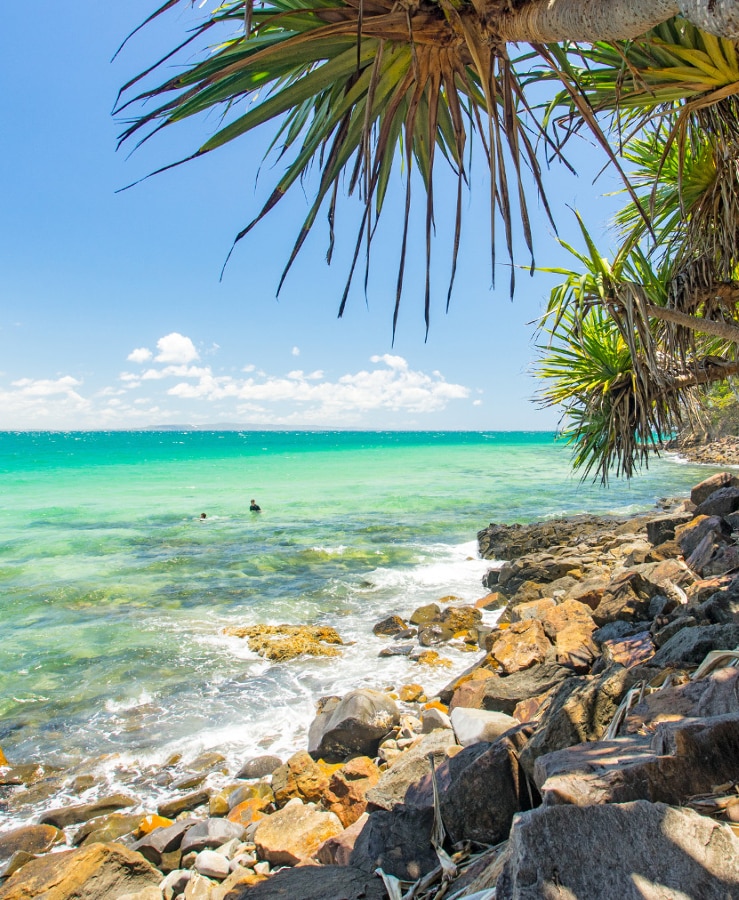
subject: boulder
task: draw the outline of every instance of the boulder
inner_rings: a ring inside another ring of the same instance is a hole
[[[48,852],[58,843],[64,841],[64,835],[60,830],[51,825],[25,825],[0,834],[0,863],[8,860],[14,853],[21,851],[34,855],[40,855]]]
[[[263,798],[253,797],[238,804],[229,811],[226,818],[231,822],[246,827],[268,815],[265,811],[270,803]]]
[[[387,895],[382,880],[376,875],[362,871],[352,866],[332,866],[314,866],[282,869],[267,880],[253,886],[245,886],[242,893],[237,887],[227,895],[227,900],[292,900],[386,900]]]
[[[277,805],[282,806],[295,797],[307,802],[319,801],[328,786],[328,778],[324,770],[316,763],[311,755],[305,751],[299,751],[289,758],[286,763],[276,769],[272,776],[272,789]]]
[[[475,601],[475,607],[482,610],[492,611],[500,608],[506,605],[507,599],[505,595],[498,591],[494,592],[491,592]]]
[[[237,778],[246,779],[258,779],[272,774],[282,763],[280,757],[269,755],[264,755],[247,760],[236,775]]]
[[[739,750],[739,713],[731,715],[661,723],[652,738],[637,735],[578,745],[538,758],[535,767],[535,780],[546,803],[573,803],[578,805],[623,802],[641,799],[681,806],[693,796],[714,792],[714,785],[735,782],[738,774],[737,761]]]
[[[473,630],[481,623],[482,618],[482,614],[480,610],[472,606],[457,606],[453,607],[448,607],[441,613],[441,622],[455,633],[464,631]]]
[[[200,874],[210,878],[222,881],[229,875],[230,871],[229,861],[224,855],[209,849],[202,849],[197,855],[194,862],[193,867]]]
[[[358,819],[340,833],[327,839],[321,846],[316,854],[316,858],[322,865],[349,865],[352,853],[357,839],[369,817],[369,813],[365,811]]]
[[[351,755],[364,755],[374,757],[381,741],[399,721],[399,711],[395,702],[384,693],[367,689],[351,691],[332,709],[320,712],[310,726],[308,751],[313,758],[336,759],[342,760]]]
[[[552,696],[547,711],[536,732],[521,753],[521,762],[529,775],[533,778],[534,764],[537,758],[545,754],[587,741],[601,740],[626,692],[637,680],[631,671],[617,665],[596,676],[576,676],[564,682]]]
[[[287,661],[303,655],[314,656],[337,656],[341,651],[336,648],[344,643],[334,628],[323,626],[291,625],[260,625],[241,627],[234,626],[224,629],[225,634],[247,639],[249,649],[272,661]]]
[[[162,816],[167,818],[174,819],[183,812],[188,812],[208,803],[211,792],[207,789],[203,789],[173,798],[160,804],[157,808],[157,813]]]
[[[490,654],[506,673],[510,674],[530,667],[545,660],[551,647],[541,622],[534,620],[527,620],[513,624],[500,634],[496,633],[492,636],[497,637],[490,649]]]
[[[322,798],[322,804],[327,810],[336,814],[345,828],[353,824],[365,811],[367,805],[366,792],[379,782],[381,774],[379,768],[367,757],[358,757],[351,760],[331,775],[328,787]]]
[[[694,514],[683,511],[679,511],[661,515],[649,520],[646,525],[647,533],[647,538],[652,545],[658,546],[668,541],[672,541],[675,537],[676,529],[690,521]]]
[[[641,631],[636,634],[617,640],[607,640],[602,643],[601,650],[606,664],[618,664],[628,668],[647,662],[654,656],[655,650],[651,634],[647,631]]]
[[[211,849],[222,845],[232,840],[242,841],[246,832],[243,826],[227,819],[221,818],[210,818],[195,824],[187,830],[180,845],[180,849],[183,855],[191,851],[199,852],[204,849]]]
[[[105,844],[97,843],[79,849],[50,854],[29,861],[0,887],[0,899],[5,900],[29,900],[33,898],[47,898],[51,900],[100,900],[104,898],[116,898],[126,893],[132,893],[152,887],[157,887],[162,875],[139,854],[118,844]]]
[[[496,884],[496,900],[541,900],[548,897],[593,898],[600,900],[641,900],[645,898],[723,900],[739,894],[739,840],[728,827],[687,809],[677,809],[661,804],[637,801],[632,803],[588,806],[545,806],[520,814],[514,821],[503,870]]]
[[[88,821],[75,832],[72,842],[74,846],[78,846],[89,843],[108,843],[133,832],[137,829],[143,817],[142,813],[134,814],[128,814],[114,813],[106,816],[97,817]]]
[[[697,507],[717,490],[727,487],[735,487],[739,485],[739,481],[735,476],[728,472],[722,472],[711,476],[692,488],[690,495],[691,502]]]
[[[369,810],[382,809],[389,810],[401,805],[426,808],[433,806],[433,794],[431,784],[431,757],[437,767],[444,761],[450,748],[457,746],[453,730],[436,730],[422,737],[417,744],[401,753],[389,767],[382,773],[376,785],[368,790],[365,795]]]
[[[628,732],[636,732],[647,727],[652,730],[661,722],[675,721],[682,718],[705,717],[719,716],[739,712],[739,668],[725,667],[713,671],[704,678],[682,684],[668,686],[645,696],[641,702],[632,707],[625,720],[624,729]]]
[[[450,703],[450,710],[459,705],[469,706],[512,714],[517,704],[523,700],[538,696],[554,688],[573,675],[572,669],[554,663],[545,663],[504,677],[491,672],[485,679],[471,685],[467,697],[463,693],[463,688],[454,694]]]
[[[539,796],[526,785],[526,777],[518,764],[518,754],[531,731],[522,729],[492,743],[480,743],[470,746],[443,764],[448,770],[448,783],[439,800],[444,825],[453,842],[468,840],[484,844],[497,844],[507,838],[513,817],[518,811],[530,809]]]
[[[550,597],[545,597],[525,602],[517,603],[511,602],[503,613],[499,621],[512,622],[510,623],[525,621],[531,619],[542,619],[543,615],[550,609],[556,606],[556,601]]]
[[[492,743],[508,730],[517,726],[519,722],[514,718],[503,713],[493,711],[456,707],[451,714],[451,722],[457,739],[457,743],[464,747],[481,742]]]
[[[419,625],[418,632],[418,640],[421,645],[425,647],[431,646],[449,641],[454,635],[454,630],[446,624],[439,622],[433,622],[423,625]]]
[[[739,510],[739,487],[733,486],[727,486],[712,492],[707,498],[697,505],[695,512],[696,516],[703,515],[724,517],[738,510]]]
[[[335,814],[317,809],[312,805],[305,805],[299,800],[291,800],[284,808],[259,822],[254,833],[254,841],[260,858],[268,861],[273,865],[296,865],[302,861],[313,858],[321,845],[329,838],[342,832],[343,826]]]
[[[421,711],[422,733],[427,734],[439,729],[452,729],[451,718],[443,711],[434,707],[430,707]]]
[[[271,785],[263,780],[235,787],[225,789],[229,810],[248,800],[257,799],[263,801],[264,807],[275,800],[273,789]]]
[[[676,530],[675,539],[684,557],[689,557],[708,534],[712,536],[715,542],[726,542],[730,537],[731,531],[720,516],[707,516],[703,515],[694,517]]]
[[[378,867],[387,873],[404,880],[414,881],[434,869],[439,862],[431,844],[431,836],[433,824],[433,810],[430,806],[424,809],[400,806],[392,810],[378,810],[371,813],[356,840],[350,860],[352,865],[372,874]]]
[[[131,848],[141,854],[155,866],[159,866],[164,855],[174,851],[179,850],[184,836],[188,829],[196,825],[196,820],[191,819],[180,820],[168,827],[157,828],[134,843]]]
[[[556,634],[555,643],[555,657],[557,662],[570,668],[577,672],[587,672],[591,667],[598,654],[598,648],[591,636],[592,630],[581,624],[574,624],[563,629]]]
[[[49,810],[40,817],[40,824],[48,824],[60,829],[75,824],[81,823],[98,816],[102,816],[123,808],[133,806],[137,803],[134,798],[121,794],[102,798],[93,802]]]
[[[684,628],[664,643],[650,661],[650,665],[661,668],[672,667],[691,667],[698,666],[710,651],[732,649],[739,645],[739,625],[728,624],[726,625],[713,625]]]
[[[377,636],[394,636],[407,630],[407,624],[398,615],[390,615],[373,626],[373,633]]]
[[[599,604],[593,612],[593,619],[599,627],[615,620],[637,621],[648,617],[651,597],[657,592],[656,587],[645,580],[638,572],[630,569],[613,579],[608,585]]]
[[[540,618],[546,634],[550,639],[554,639],[562,631],[577,625],[584,633],[591,634],[597,627],[589,609],[586,605],[576,600],[566,599],[561,603],[543,611]]]
[[[417,608],[412,614],[409,619],[410,624],[418,626],[424,626],[440,620],[441,613],[441,609],[436,603],[432,603]]]

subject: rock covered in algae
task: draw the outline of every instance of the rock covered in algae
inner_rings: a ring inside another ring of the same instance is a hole
[[[288,661],[302,655],[317,656],[338,656],[340,652],[335,645],[342,645],[343,641],[334,628],[326,626],[288,625],[271,625],[260,624],[251,626],[233,626],[225,629],[224,634],[247,639],[249,649],[272,661]]]

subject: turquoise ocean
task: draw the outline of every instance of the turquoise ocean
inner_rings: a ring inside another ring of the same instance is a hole
[[[38,761],[66,767],[94,766],[114,789],[119,774],[155,765],[178,753],[186,760],[214,748],[235,762],[266,752],[284,757],[305,745],[317,698],[363,686],[381,688],[416,681],[432,692],[472,662],[469,654],[443,648],[455,668],[434,670],[400,657],[378,658],[384,644],[371,627],[387,614],[409,615],[415,607],[451,594],[469,603],[486,593],[480,581],[490,564],[477,558],[476,532],[491,522],[523,522],[581,512],[627,514],[652,508],[657,498],[680,495],[715,470],[658,458],[632,483],[615,482],[606,489],[572,475],[569,450],[546,433],[164,431],[160,432],[0,433],[0,603],[2,608],[0,746],[12,762]],[[250,652],[243,641],[223,635],[224,626],[259,623],[326,624],[336,627],[347,645],[340,658],[271,663]],[[0,828],[14,824],[0,803]],[[262,513],[249,513],[251,497],[261,505]]]

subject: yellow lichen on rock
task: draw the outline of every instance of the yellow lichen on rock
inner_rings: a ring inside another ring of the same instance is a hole
[[[302,655],[317,656],[338,656],[340,652],[334,645],[342,645],[343,641],[334,628],[326,626],[282,625],[267,625],[262,624],[251,626],[234,626],[224,629],[224,634],[247,639],[250,650],[272,661],[287,661]]]

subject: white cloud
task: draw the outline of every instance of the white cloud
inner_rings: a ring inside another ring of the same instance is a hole
[[[176,364],[186,364],[199,358],[199,354],[190,338],[183,335],[177,332],[173,332],[157,340],[158,355],[154,358],[158,362]]]
[[[32,396],[43,397],[64,394],[82,399],[73,389],[81,386],[82,382],[70,376],[63,376],[55,380],[23,378],[12,382],[13,387],[20,389],[20,393],[26,396]]]
[[[143,363],[151,359],[153,354],[148,348],[141,347],[135,349],[127,356],[127,360],[136,363]]]
[[[291,352],[293,356],[298,356],[300,355],[300,351],[299,347],[295,346],[294,345]]]
[[[323,372],[315,372],[308,375],[299,370],[292,371],[281,377],[272,376],[241,378],[214,375],[208,370],[195,382],[180,382],[168,390],[169,395],[185,399],[217,401],[228,399],[259,405],[289,403],[301,406],[299,416],[312,421],[324,420],[327,424],[346,421],[346,416],[383,410],[412,413],[429,413],[444,409],[451,400],[468,398],[470,391],[465,386],[447,383],[439,373],[431,375],[411,370],[404,358],[386,355],[372,357],[371,361],[385,365],[373,370],[344,375],[334,382],[325,380]]]

